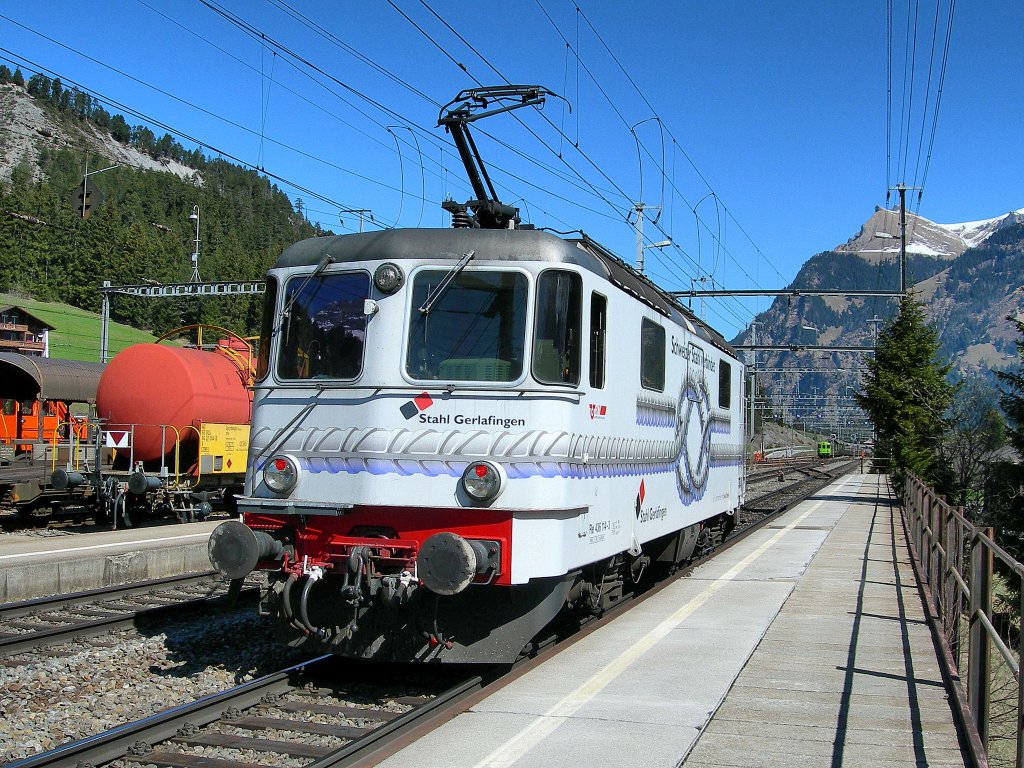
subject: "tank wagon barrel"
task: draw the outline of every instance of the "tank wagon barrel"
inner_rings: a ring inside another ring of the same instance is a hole
[[[199,428],[205,422],[246,424],[250,416],[250,401],[245,374],[229,357],[203,350],[159,344],[138,344],[125,349],[111,360],[100,380],[97,395],[97,411],[107,431],[132,431],[131,453],[136,461],[150,462],[162,459],[177,445],[182,449],[195,444],[199,438]],[[168,441],[168,429],[172,432],[172,440]]]
[[[97,394],[97,413],[104,430],[103,441],[117,452],[112,468],[95,479],[106,516],[129,523],[134,516],[173,514],[183,521],[204,518],[216,502],[232,506],[234,496],[241,489],[251,410],[252,355],[248,344],[234,337],[206,347],[185,347],[156,343],[130,346],[111,359],[100,381]]]

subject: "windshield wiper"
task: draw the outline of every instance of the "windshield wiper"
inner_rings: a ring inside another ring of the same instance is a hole
[[[461,272],[475,255],[475,251],[470,251],[463,256],[460,260],[445,276],[435,289],[429,294],[421,307],[419,307],[419,312],[425,315],[429,314],[434,305],[446,291],[454,280]]]
[[[287,322],[285,340],[287,342],[290,329],[291,311],[294,305],[310,281],[324,271],[330,264],[334,263],[334,257],[328,254],[322,258],[313,272],[309,274],[296,291],[292,293],[281,313],[281,321],[274,330],[273,335],[276,335],[281,329],[283,323]]]

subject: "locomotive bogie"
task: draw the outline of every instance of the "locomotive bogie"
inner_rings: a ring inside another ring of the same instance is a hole
[[[743,367],[724,340],[590,240],[569,241],[529,230],[398,230],[304,241],[286,251],[269,277],[245,491],[238,504],[246,524],[288,543],[276,560],[259,563],[272,574],[263,606],[308,641],[325,641],[346,655],[494,661],[524,644],[564,609],[603,610],[653,562],[678,564],[726,529],[742,500]],[[490,631],[469,642],[477,625]]]

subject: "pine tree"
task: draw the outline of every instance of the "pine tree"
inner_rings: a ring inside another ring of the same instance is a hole
[[[953,402],[946,415],[947,426],[939,448],[939,490],[948,496],[952,503],[967,507],[971,514],[977,513],[984,501],[983,491],[1005,440],[1005,425],[998,406],[997,392],[991,382],[977,373],[965,378],[954,394]]]
[[[112,137],[117,141],[121,143],[127,143],[131,137],[131,129],[123,116],[119,114],[115,114],[110,120],[110,132]]]
[[[29,79],[27,87],[29,94],[44,99],[48,99],[50,94],[51,84],[49,78],[41,74],[35,74]]]
[[[1020,367],[1014,371],[1002,371],[995,374],[1005,386],[1000,403],[1008,419],[1011,424],[1007,431],[1008,440],[1017,452],[1019,461],[1024,461],[1024,321],[1016,318],[1008,318],[1014,323],[1021,337],[1016,342],[1017,352],[1020,359]]]
[[[856,401],[871,417],[877,431],[880,453],[890,458],[895,486],[901,491],[907,475],[912,473],[931,484],[936,480],[936,458],[945,423],[944,416],[952,401],[953,387],[945,380],[951,366],[937,362],[936,355],[939,346],[937,330],[926,324],[922,305],[911,291],[901,300],[899,313],[879,336],[874,358],[867,361],[868,373]]]
[[[1019,363],[1015,370],[997,371],[996,375],[1002,385],[1000,403],[1007,419],[1006,435],[1007,441],[1014,450],[1014,456],[994,465],[984,491],[985,504],[982,514],[982,524],[994,526],[999,544],[1018,560],[1024,560],[1024,321],[1009,317],[1021,336],[1016,342]],[[1017,579],[1007,579],[1008,585],[1019,583]]]

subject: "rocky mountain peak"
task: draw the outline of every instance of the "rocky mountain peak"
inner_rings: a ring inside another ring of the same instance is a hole
[[[953,260],[960,256],[969,248],[977,247],[1002,228],[1024,220],[1024,209],[991,219],[953,224],[939,224],[910,211],[906,212],[907,240],[907,253],[911,254]],[[863,224],[858,233],[836,248],[837,252],[856,253],[869,262],[891,259],[900,252],[899,228],[900,216],[898,206],[891,209],[876,207],[871,217]]]

